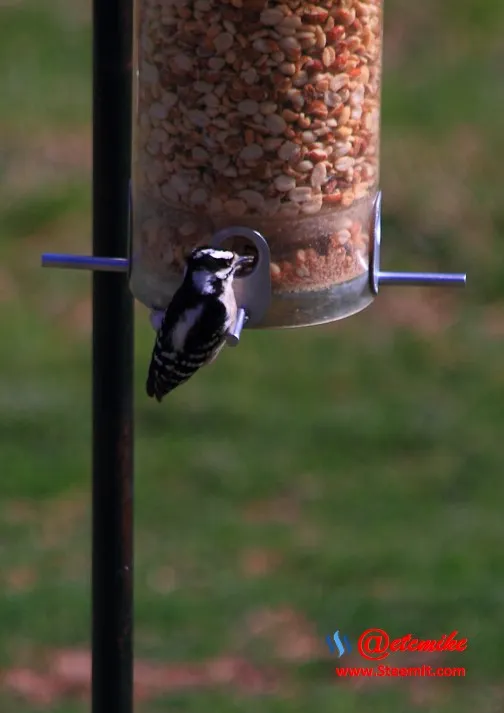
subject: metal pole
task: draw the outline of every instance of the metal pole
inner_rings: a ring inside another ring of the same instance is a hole
[[[132,576],[133,445],[133,300],[128,288],[127,273],[93,272],[93,424],[92,617],[92,713],[131,713],[133,692],[132,609],[133,599]],[[98,257],[121,258],[127,255],[131,128],[132,0],[93,0],[93,254]]]

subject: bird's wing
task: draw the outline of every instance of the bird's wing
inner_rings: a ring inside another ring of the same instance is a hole
[[[179,306],[174,299],[167,310],[163,324],[157,338],[150,364],[146,388],[149,396],[156,396],[158,400],[178,386],[186,381],[202,366],[213,361],[225,343],[225,308],[220,301],[213,300],[201,303],[188,309],[185,299]],[[179,319],[181,314],[185,315],[184,320]],[[183,313],[179,307],[186,308]]]
[[[180,383],[172,369],[176,362],[176,354],[172,338],[176,323],[186,306],[184,290],[180,287],[175,293],[170,303],[166,309],[161,327],[157,333],[151,357],[146,385],[147,396],[156,397],[159,402],[162,397]],[[164,355],[174,355],[170,356],[157,357],[159,351]]]

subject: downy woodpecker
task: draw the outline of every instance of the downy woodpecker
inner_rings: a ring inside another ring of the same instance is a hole
[[[195,248],[188,258],[182,284],[173,297],[165,312],[154,346],[147,379],[146,390],[149,397],[155,397],[159,403],[172,390],[189,379],[200,367],[213,362],[224,345],[228,331],[236,322],[237,306],[232,284],[237,270],[253,262],[255,258],[248,256],[241,256],[231,251],[206,247]]]

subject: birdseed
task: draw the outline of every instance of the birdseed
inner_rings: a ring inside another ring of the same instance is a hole
[[[264,0],[139,0],[137,19],[137,47],[136,124],[134,154],[134,214],[133,271],[141,270],[146,282],[144,299],[151,304],[169,299],[172,281],[179,278],[186,255],[197,245],[207,243],[215,230],[238,223],[259,230],[268,240],[272,258],[271,273],[274,293],[324,289],[361,275],[368,270],[371,215],[379,177],[380,88],[382,49],[382,0],[319,0],[318,5],[298,0],[271,2]]]

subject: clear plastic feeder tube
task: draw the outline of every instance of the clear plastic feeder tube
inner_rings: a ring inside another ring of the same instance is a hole
[[[131,288],[136,297],[150,307],[165,307],[180,281],[186,254],[197,245],[208,243],[216,229],[243,224],[261,232],[271,249],[272,301],[263,326],[297,326],[325,322],[351,315],[369,304],[369,252],[374,200],[378,192],[382,50],[382,0],[322,0],[317,4],[295,0],[272,2],[265,0],[136,0],[136,58],[138,72],[135,84],[133,199],[133,230],[131,252]]]

